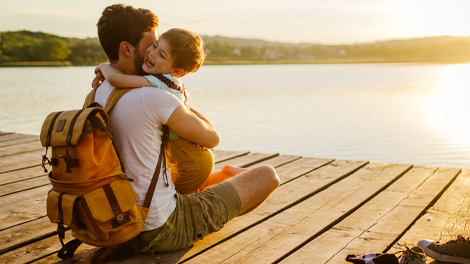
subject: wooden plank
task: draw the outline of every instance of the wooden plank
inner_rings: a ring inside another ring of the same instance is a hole
[[[245,168],[253,168],[262,165],[269,165],[275,168],[279,167],[286,164],[302,158],[302,156],[294,155],[280,155],[275,157],[247,167]]]
[[[8,184],[0,185],[0,197],[16,193],[23,191],[27,191],[35,188],[42,187],[48,185],[50,185],[50,182],[46,174],[45,176],[42,176],[25,180],[11,183]]]
[[[58,257],[56,252],[53,253],[45,257],[37,259],[34,259],[31,263],[37,264],[41,264],[60,263],[62,264],[67,263],[72,263],[77,264],[81,263],[86,264],[90,264],[90,260],[88,259],[83,259],[74,257],[72,261],[68,260],[60,261],[60,258]],[[82,255],[81,253],[85,251],[91,255],[93,255],[95,251],[96,251],[100,248],[84,244],[82,244],[75,252],[75,256]],[[147,255],[147,259],[145,260],[151,261],[149,262],[153,264],[156,263],[160,263],[158,257],[156,256],[151,255]],[[120,263],[120,261],[111,261],[113,262],[108,262],[109,264],[116,263]]]
[[[0,256],[0,263],[27,263],[33,260],[39,259],[52,254],[56,254],[57,251],[61,249],[62,245],[58,241],[57,236],[53,236],[35,242],[5,253]],[[64,242],[67,242],[73,239],[70,233],[71,232],[67,232]],[[56,256],[57,262],[61,259]]]
[[[22,135],[16,134],[11,134],[14,135],[9,137],[12,139],[4,139],[4,137],[0,137],[0,147],[2,147],[14,145],[24,143],[37,142],[35,141],[39,142],[39,136]]]
[[[409,170],[411,165],[378,164],[374,163],[366,166],[350,176],[308,199],[283,212],[228,240],[191,259],[191,263],[225,262],[230,263],[272,263],[311,237],[318,235],[341,220],[377,194],[389,184]]]
[[[0,173],[0,185],[3,185],[15,182],[17,182],[41,176],[47,175],[44,171],[42,167],[38,165],[33,167],[20,169],[6,172]]]
[[[217,163],[232,159],[241,156],[246,155],[250,153],[249,151],[227,151],[214,149],[213,152],[215,163]]]
[[[470,236],[470,211],[470,169],[467,169],[459,175],[453,183],[440,198],[400,239],[398,243],[402,245],[416,245],[419,240],[424,239],[430,239],[445,242],[454,239],[459,235],[466,237]],[[393,252],[401,248],[397,244],[389,251]]]
[[[2,206],[0,208],[0,231],[10,227],[32,220],[42,217],[46,215],[46,196],[51,186],[44,186],[38,188],[32,189],[26,192],[17,193],[1,197]]]
[[[290,166],[283,166],[276,169],[276,173],[277,171],[280,180],[280,184],[282,185],[288,182],[314,170],[327,164],[329,164],[335,160],[329,159],[307,158],[302,158],[294,161],[288,165]]]
[[[455,181],[444,194],[430,209],[434,211],[441,212],[445,212],[451,214],[455,214],[470,215],[470,168],[459,175]]]
[[[43,147],[39,141],[35,141],[31,142],[21,143],[14,145],[0,147],[0,157],[4,157],[22,153],[33,152],[40,150],[44,151],[45,153],[45,148]]]
[[[437,167],[415,167],[389,187],[342,221],[329,230],[302,247],[280,263],[309,263],[313,262],[324,263],[343,263],[348,254],[357,254],[362,255],[375,252],[382,252],[399,237],[404,230],[425,210],[442,189],[459,173],[459,169],[443,170],[436,172]]]
[[[279,187],[262,205],[253,211],[246,215],[238,217],[228,223],[218,232],[212,234],[202,240],[197,242],[191,249],[163,254],[155,254],[161,263],[175,263],[181,260],[186,259],[229,238],[243,230],[255,225],[284,210],[299,201],[305,199],[313,194],[313,193],[325,188],[338,180],[347,176],[367,164],[367,162],[361,161],[337,161],[328,165],[320,164],[318,169],[306,175]],[[311,158],[303,158],[295,162],[287,163],[279,168],[290,167],[290,169],[282,170],[288,173],[292,173],[296,167],[300,167],[304,169],[297,171],[299,176],[308,172],[312,171],[311,165],[313,160],[320,160]],[[129,259],[122,263],[153,263],[146,254],[142,254]],[[86,256],[82,255],[76,258],[87,260]],[[282,178],[285,176],[282,171],[277,174]],[[300,163],[303,159],[305,164]],[[75,263],[75,257],[73,263]]]
[[[214,171],[219,171],[226,165],[231,165],[237,167],[242,167],[242,168],[251,166],[252,165],[269,159],[280,155],[277,153],[249,153],[249,154],[237,157],[238,158],[223,161],[215,164],[214,169]]]
[[[0,241],[3,241],[0,244],[0,254],[22,246],[32,241],[35,241],[42,238],[56,234],[57,224],[51,223],[48,217],[46,216],[37,219],[33,221],[28,222],[0,231]]]
[[[32,137],[36,137],[38,136],[22,134],[10,133],[4,133],[0,132],[0,142],[8,141],[17,139],[22,138]]]
[[[0,173],[16,170],[23,168],[26,168],[34,166],[41,165],[42,156],[45,152],[45,149],[41,150],[36,151],[17,154],[3,157],[0,157]]]

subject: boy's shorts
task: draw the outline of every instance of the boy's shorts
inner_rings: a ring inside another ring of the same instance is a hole
[[[168,166],[171,170],[171,175],[176,191],[182,194],[186,194],[198,192],[199,189],[204,183],[212,172],[214,167],[214,159],[212,151],[188,140],[181,137],[175,140],[168,139],[165,153]]]
[[[182,195],[176,192],[177,200],[176,210],[170,216],[164,225],[156,229],[149,231],[145,231],[135,238],[117,247],[123,249],[126,247],[135,253],[137,251],[150,253],[174,251],[187,248],[210,233],[220,230],[227,222],[240,214],[244,211],[241,201],[237,193],[230,183],[226,182],[222,182],[211,187],[199,193]]]

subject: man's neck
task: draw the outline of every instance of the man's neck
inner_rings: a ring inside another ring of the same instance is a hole
[[[117,69],[121,72],[128,75],[137,75],[137,73],[133,62],[129,61],[117,61],[119,62],[111,63],[110,63],[113,67]]]

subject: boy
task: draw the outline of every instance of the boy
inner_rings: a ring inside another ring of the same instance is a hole
[[[183,29],[171,29],[161,35],[159,39],[147,49],[142,69],[152,75],[140,76],[123,74],[109,64],[102,64],[95,69],[97,76],[94,83],[95,88],[97,78],[99,83],[101,73],[108,82],[116,88],[127,88],[147,86],[152,86],[163,89],[171,93],[183,103],[187,101],[187,93],[180,78],[188,73],[197,71],[201,66],[206,56],[202,37]],[[171,176],[177,192],[184,194],[199,192],[206,188],[230,178],[246,170],[241,168],[226,166],[219,172],[211,174],[213,169],[214,159],[210,150],[185,139],[170,130],[167,136],[167,140],[163,141],[167,163],[171,171]]]

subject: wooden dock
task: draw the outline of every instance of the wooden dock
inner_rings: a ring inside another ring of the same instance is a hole
[[[366,161],[337,160],[270,153],[257,153],[215,150],[216,170],[228,164],[247,168],[261,164],[274,166],[281,180],[281,186],[256,210],[244,216],[238,217],[230,222],[220,231],[210,235],[189,249],[165,254],[144,254],[123,260],[119,263],[345,263],[347,254],[363,254],[377,252],[394,252],[404,249],[401,245],[415,245],[421,239],[425,238],[445,241],[455,239],[457,235],[470,236],[470,189],[470,169],[450,168],[404,164],[370,163]],[[0,263],[56,263],[61,261],[56,255],[61,246],[56,234],[56,224],[51,224],[46,215],[46,195],[50,187],[48,179],[40,165],[43,152],[38,136],[0,132]],[[82,244],[73,259],[63,263],[87,263],[96,248]],[[69,230],[66,234],[67,241],[72,238]]]

